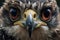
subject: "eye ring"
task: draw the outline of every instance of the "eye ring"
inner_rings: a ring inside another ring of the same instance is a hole
[[[42,15],[42,20],[46,21],[50,19],[51,17],[50,18],[51,14],[50,13],[48,17],[46,17],[43,13]]]
[[[52,16],[52,10],[49,8],[44,8],[46,9],[42,9],[41,14],[41,19],[44,21],[50,21],[50,20]]]
[[[10,7],[9,15],[9,19],[10,17],[11,21],[15,21],[18,20],[19,14],[19,12],[17,8],[12,7],[11,9]]]

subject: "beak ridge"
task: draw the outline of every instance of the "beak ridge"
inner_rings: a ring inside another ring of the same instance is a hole
[[[33,30],[33,24],[34,22],[31,14],[30,14],[27,19],[26,22],[28,29],[27,28],[30,38],[31,36],[31,34]]]

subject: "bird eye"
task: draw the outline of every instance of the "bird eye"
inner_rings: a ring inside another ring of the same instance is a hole
[[[14,21],[18,16],[17,9],[16,8],[11,8],[10,11],[9,15],[10,13],[10,19],[11,17]]]
[[[42,10],[41,15],[43,21],[46,21],[50,19],[51,18],[52,10],[50,8],[46,8]]]

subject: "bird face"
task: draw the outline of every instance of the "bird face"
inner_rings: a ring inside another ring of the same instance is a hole
[[[14,25],[19,25],[22,26],[27,29],[26,29],[29,32],[29,36],[31,36],[32,31],[33,32],[33,30],[35,30],[36,28],[39,28],[40,26],[47,26],[47,24],[44,22],[38,19],[38,17],[39,15],[34,10],[31,9],[28,9],[28,10],[24,11],[23,15],[22,15],[22,19],[23,21],[19,21],[14,23]],[[38,19],[38,20],[37,20]],[[21,25],[22,24],[22,25]]]
[[[9,3],[8,7],[5,5],[5,7],[4,7],[5,9],[4,9],[5,13],[2,14],[4,16],[4,21],[9,22],[9,24],[11,24],[12,23],[12,26],[18,25],[28,31],[29,35],[31,37],[32,32],[35,30],[42,27],[44,29],[49,27],[49,25],[53,25],[51,23],[54,23],[54,22],[52,22],[54,18],[53,17],[56,15],[53,16],[55,10],[54,11],[52,5],[50,5],[51,4],[50,2],[48,3],[48,2],[44,3],[40,6],[40,4],[35,2],[35,3],[32,3],[32,4],[30,2],[27,4],[26,3],[23,3],[20,1],[19,2],[15,1],[15,2],[11,2],[11,3]],[[55,21],[56,19],[54,20]],[[6,8],[8,8],[6,9]],[[10,22],[12,22],[10,23]],[[6,14],[5,13],[6,13]],[[5,14],[5,15],[4,15]],[[6,18],[7,18],[7,19]],[[7,24],[8,24],[8,23]],[[10,26],[10,25],[9,26]]]

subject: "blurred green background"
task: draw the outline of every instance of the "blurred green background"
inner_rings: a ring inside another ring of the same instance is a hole
[[[56,0],[59,7],[60,7],[60,0]],[[4,0],[0,0],[0,6],[3,4]]]

